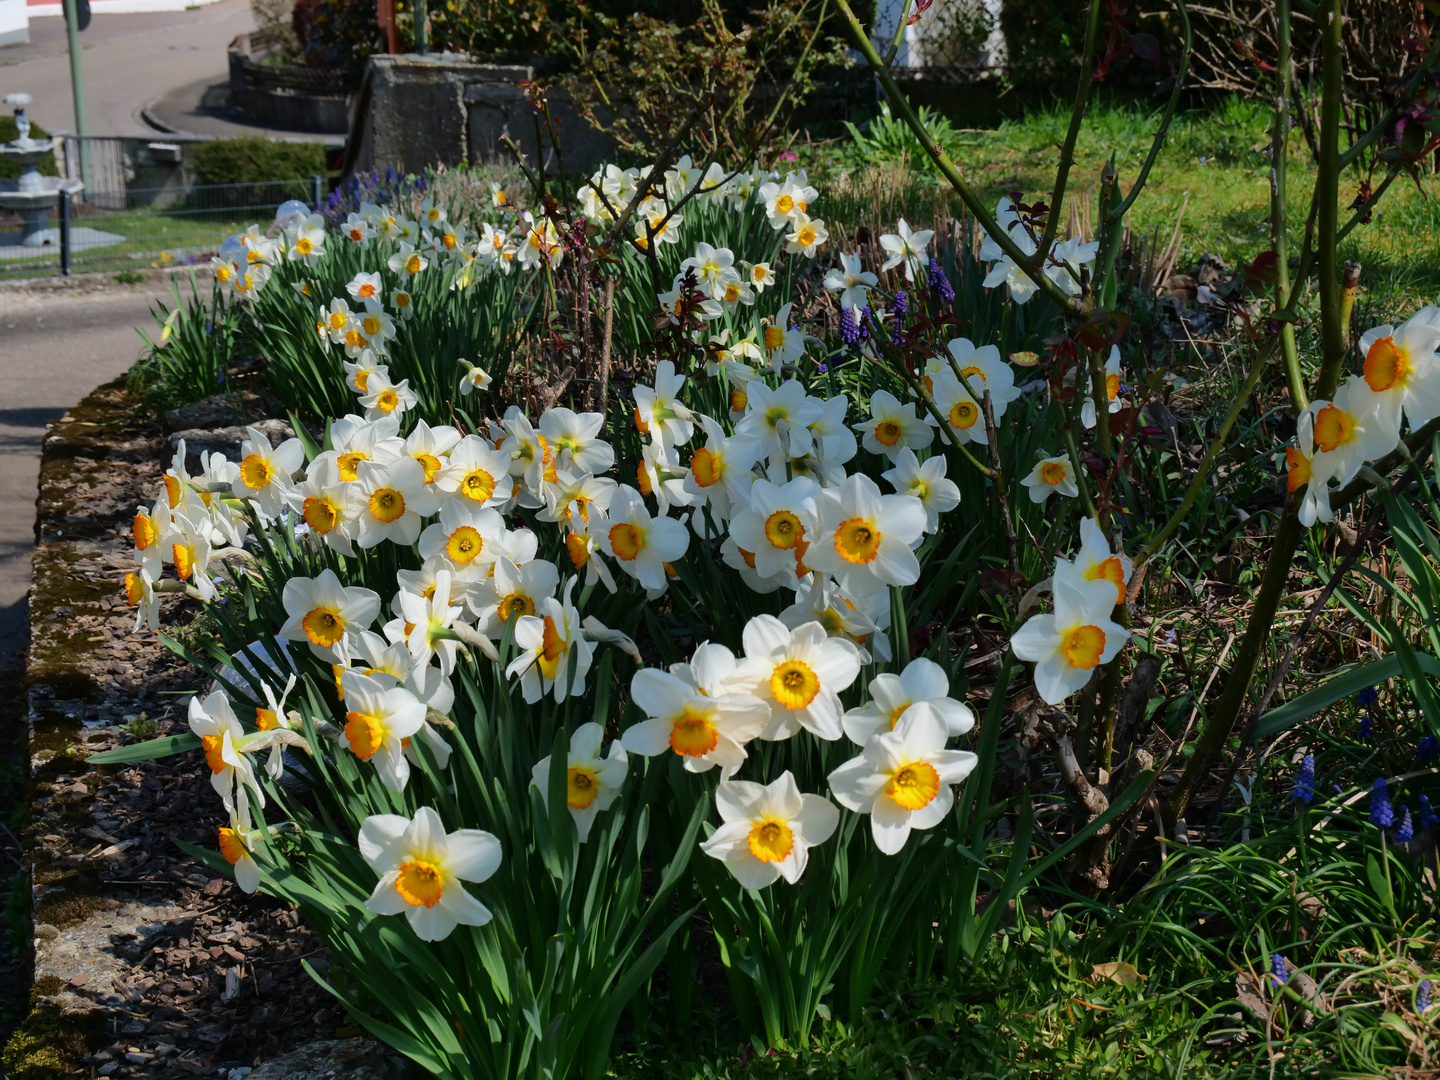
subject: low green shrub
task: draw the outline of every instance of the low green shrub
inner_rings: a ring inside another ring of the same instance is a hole
[[[315,143],[276,141],[255,137],[215,140],[197,145],[187,158],[191,175],[197,183],[205,185],[220,184],[280,182],[326,174],[323,146]]]
[[[0,143],[10,142],[17,138],[18,132],[13,115],[0,115]],[[46,155],[38,164],[38,170],[43,176],[59,176],[56,159],[52,152]],[[20,173],[20,167],[15,163],[0,161],[0,179],[17,179]],[[48,133],[37,124],[31,122],[30,137],[38,140],[48,138]]]

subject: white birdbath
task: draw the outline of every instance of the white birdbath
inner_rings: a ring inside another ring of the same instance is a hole
[[[84,188],[81,180],[42,176],[36,165],[58,145],[55,139],[37,140],[30,137],[30,127],[25,108],[31,101],[29,94],[13,93],[4,98],[5,104],[15,107],[17,138],[9,143],[0,144],[0,161],[12,162],[20,166],[19,179],[0,179],[0,208],[19,211],[24,224],[22,246],[40,246],[45,243],[50,210],[56,206],[60,193],[75,194]]]

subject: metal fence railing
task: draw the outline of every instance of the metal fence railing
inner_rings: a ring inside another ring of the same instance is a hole
[[[59,199],[50,219],[58,242],[32,248],[0,238],[0,279],[205,263],[218,249],[225,237],[255,224],[266,227],[280,202],[295,198],[318,208],[324,196],[324,184],[319,176],[280,182],[196,186],[179,193],[167,188],[160,200],[155,189],[98,190],[81,195],[64,215]],[[14,237],[20,218],[9,219],[0,211],[0,235]]]

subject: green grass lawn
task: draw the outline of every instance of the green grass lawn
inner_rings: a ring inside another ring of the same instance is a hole
[[[1231,267],[1269,248],[1270,187],[1267,155],[1271,114],[1260,105],[1229,97],[1207,109],[1184,112],[1172,124],[1167,143],[1130,217],[1133,232],[1147,236],[1157,229],[1163,242],[1181,220],[1182,244],[1176,270],[1188,271],[1202,253],[1218,253]],[[1426,174],[1417,182],[1402,176],[1389,188],[1371,224],[1359,227],[1342,243],[1342,257],[1362,262],[1362,305],[1367,295],[1378,317],[1433,302],[1440,289],[1440,208],[1436,207],[1434,177]],[[991,205],[1003,195],[1019,190],[1029,201],[1048,199],[1054,168],[1069,120],[1069,106],[1054,105],[989,130],[942,130],[942,142]],[[1101,167],[1113,152],[1127,191],[1149,150],[1161,114],[1130,105],[1095,104],[1079,138],[1064,214],[1074,201],[1084,221],[1099,198]],[[1296,128],[1288,140],[1288,217],[1292,253],[1298,250],[1315,175],[1304,138]],[[798,148],[803,163],[827,181],[872,163],[847,139]],[[1352,199],[1367,175],[1355,168],[1342,177],[1342,201]],[[921,180],[931,177],[923,158],[914,153],[911,168]],[[1377,186],[1384,174],[1383,167],[1368,179]]]

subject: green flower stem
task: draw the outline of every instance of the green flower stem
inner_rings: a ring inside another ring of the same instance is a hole
[[[846,0],[836,0],[853,42],[871,68],[889,99],[931,158],[937,168],[989,236],[1015,264],[1021,268],[1041,292],[1067,314],[1076,318],[1084,318],[1085,310],[1082,304],[1070,296],[1044,273],[1043,254],[1030,255],[1022,251],[1009,234],[1001,228],[978,194],[961,176],[958,168],[943,148],[936,143],[883,63],[868,35]]]
[[[1321,307],[1322,361],[1314,396],[1329,399],[1338,383],[1347,349],[1338,264],[1337,242],[1340,157],[1338,146],[1341,121],[1342,45],[1341,0],[1328,0],[1323,40],[1319,171],[1316,183],[1319,292]],[[1196,744],[1196,748],[1165,811],[1170,823],[1183,816],[1191,799],[1220,756],[1240,716],[1288,580],[1293,556],[1305,532],[1298,519],[1299,496],[1293,495],[1287,502],[1273,539],[1261,585],[1221,695]]]
[[[1291,293],[1288,245],[1286,198],[1287,147],[1290,124],[1290,99],[1293,70],[1291,61],[1291,23],[1290,0],[1277,0],[1276,10],[1278,63],[1271,151],[1271,201],[1272,247],[1277,257],[1274,295],[1277,308],[1286,305]],[[1300,365],[1293,324],[1286,322],[1280,326],[1280,343],[1293,410],[1297,415],[1309,406]]]
[[[1082,62],[1069,123],[1056,170],[1047,216],[1045,229],[1037,249],[1039,256],[1042,260],[1048,256],[1057,234],[1070,170],[1074,163],[1074,153],[1092,87],[1095,45],[1098,28],[1101,0],[1091,0],[1082,52]]]
[[[1279,338],[1273,338],[1263,347],[1258,349],[1247,377],[1232,402],[1230,410],[1201,462],[1180,504],[1160,531],[1149,542],[1135,561],[1136,571],[1149,561],[1173,534],[1192,508],[1201,490],[1210,480],[1212,466],[1223,448],[1233,427],[1279,343]]]
[[[1069,413],[1061,396],[1057,394],[1053,397],[1061,416],[1061,433],[1087,515],[1099,521],[1099,514],[1094,501],[1079,457],[1078,446]],[[1102,527],[1107,523],[1101,521]]]

